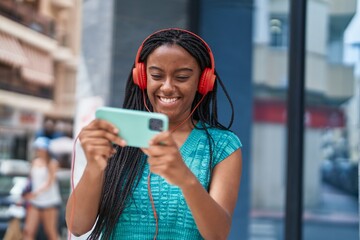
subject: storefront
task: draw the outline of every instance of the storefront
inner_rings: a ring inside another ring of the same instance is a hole
[[[10,106],[0,105],[0,159],[24,159],[29,160],[30,158],[28,149],[29,143],[33,138],[36,132],[41,126],[42,118],[42,114],[36,112],[23,109],[17,109]]]

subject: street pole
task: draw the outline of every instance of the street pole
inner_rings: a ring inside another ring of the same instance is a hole
[[[285,225],[285,240],[302,240],[302,223],[303,201],[303,162],[304,120],[304,114],[305,58],[306,46],[305,48],[306,33],[306,6],[307,0],[290,0],[290,14],[289,59],[289,71],[288,76],[289,82],[287,106],[287,167],[286,190],[286,202]]]

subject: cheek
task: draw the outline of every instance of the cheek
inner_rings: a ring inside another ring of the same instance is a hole
[[[188,92],[188,93],[192,93],[190,94],[194,97],[196,93],[198,90],[198,82],[195,83],[193,83],[190,87],[189,85]]]
[[[188,92],[187,90],[188,94],[192,97],[190,98],[194,98],[197,92],[197,88],[191,88],[191,90],[190,88]]]
[[[155,84],[147,84],[147,87],[146,92],[147,96],[149,99],[151,103],[152,104],[153,104],[155,99],[154,100],[156,90],[156,86],[153,85]]]
[[[147,87],[146,87],[148,94],[153,93],[155,92],[157,88],[158,88],[160,87],[156,85],[159,85],[155,83],[157,82],[151,81],[147,81]]]
[[[190,88],[184,91],[186,94],[185,99],[184,97],[185,102],[183,102],[187,105],[190,105],[191,106],[195,98],[197,92],[197,88]]]

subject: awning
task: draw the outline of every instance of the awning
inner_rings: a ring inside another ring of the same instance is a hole
[[[37,49],[29,45],[23,43],[22,48],[28,61],[21,69],[21,74],[24,79],[25,80],[39,84],[46,85],[53,85],[54,81],[53,61],[51,55],[48,53]]]
[[[8,65],[15,67],[20,67],[26,64],[27,63],[27,59],[24,54],[24,52],[21,46],[21,45],[17,39],[7,34],[0,32],[0,62],[2,62]]]
[[[42,51],[25,43],[21,43],[14,37],[0,31],[0,61],[8,65],[15,67],[19,67],[22,76],[25,80],[39,84],[44,85],[53,85],[54,81],[53,60],[49,52]]]

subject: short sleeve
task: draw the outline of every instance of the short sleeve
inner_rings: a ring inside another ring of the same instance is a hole
[[[225,159],[234,152],[238,149],[242,147],[241,141],[240,140],[237,135],[236,136],[233,132],[227,131],[223,133],[215,140],[215,152],[216,154],[214,159],[213,166],[214,167],[219,163]]]

